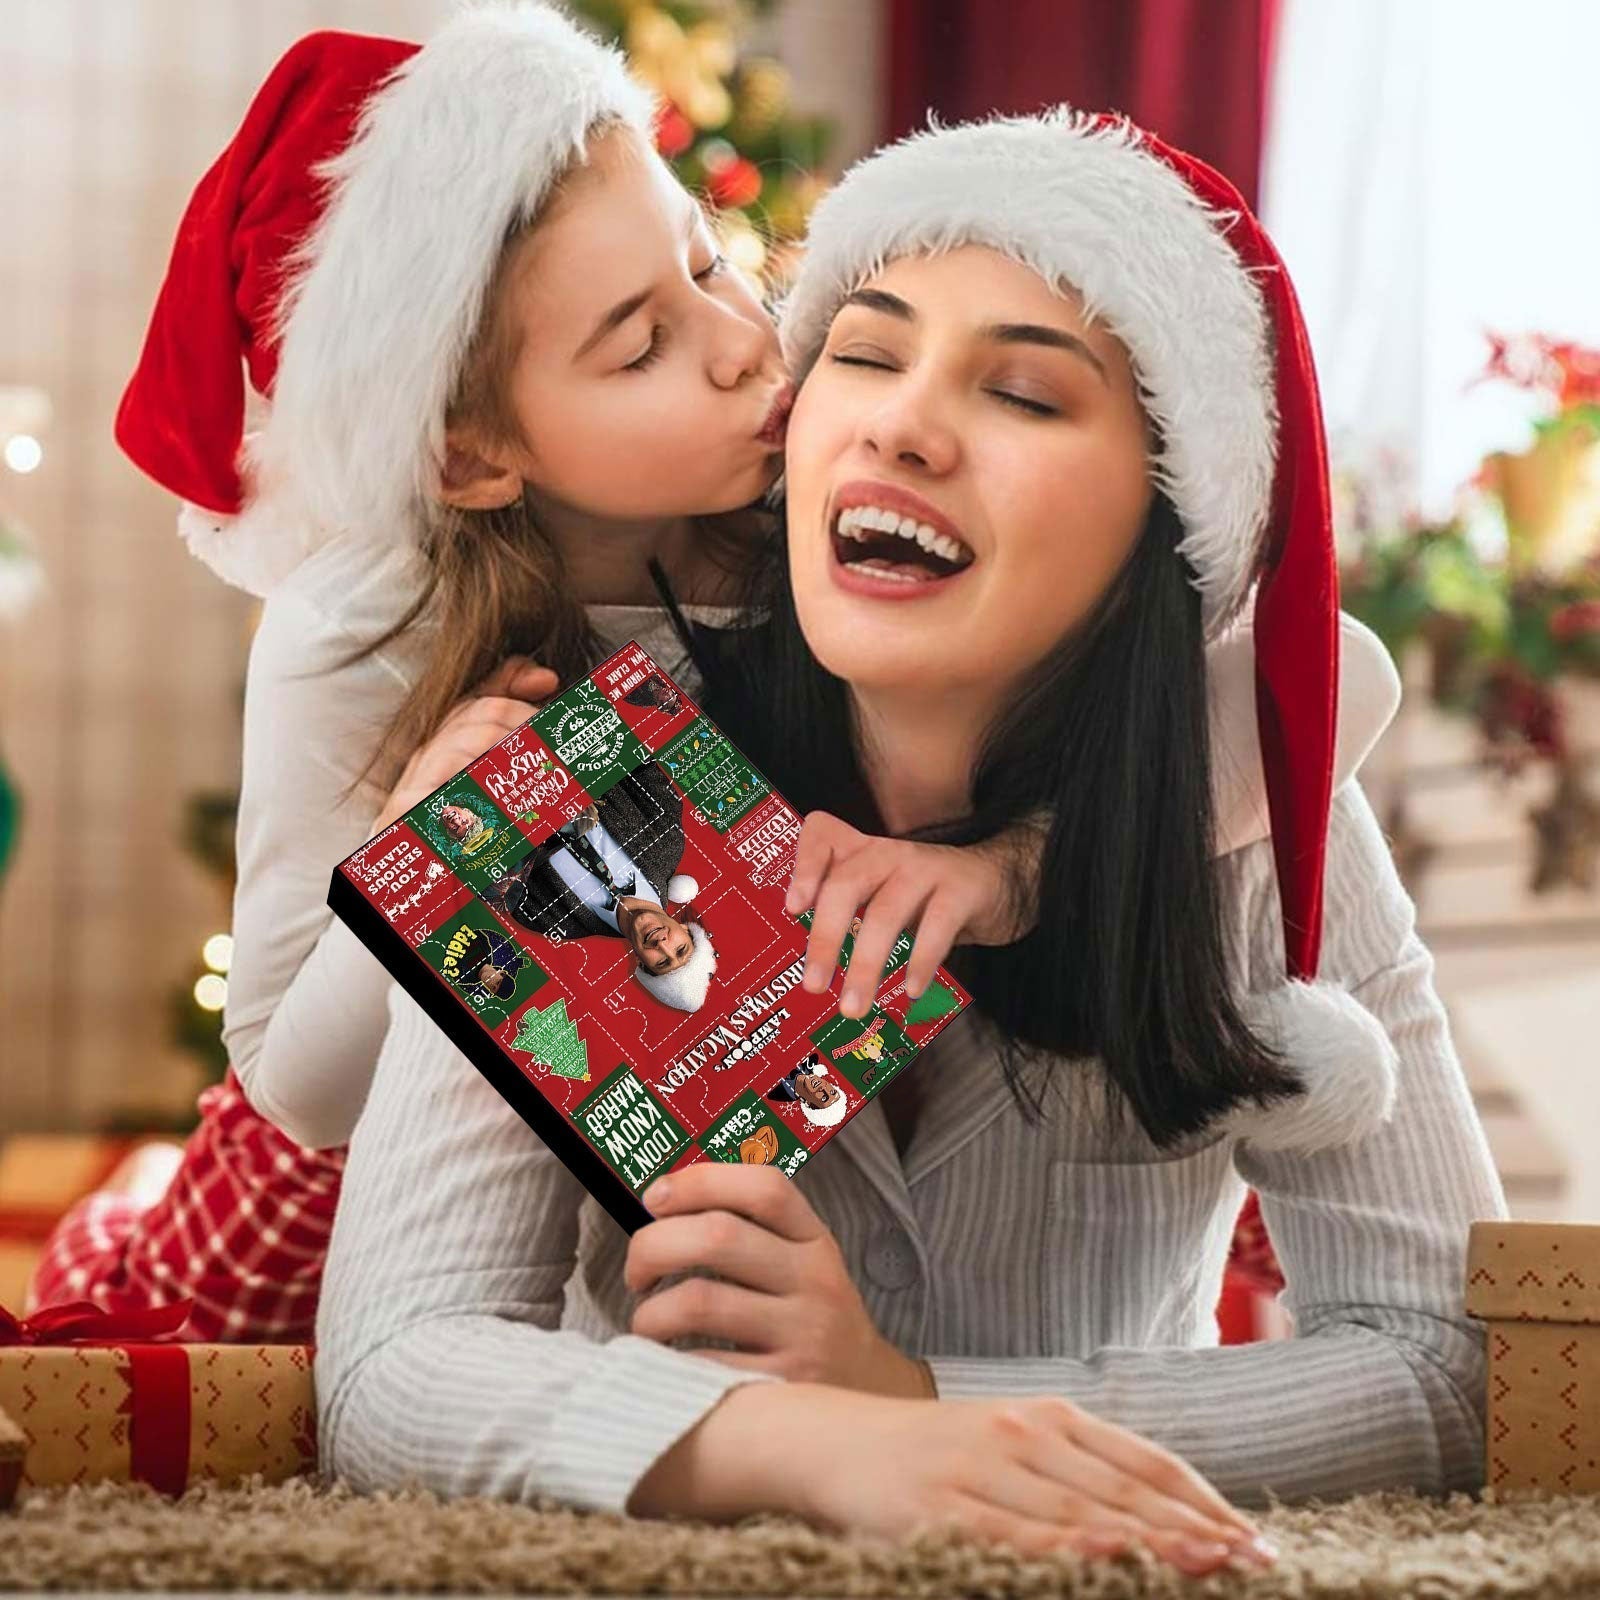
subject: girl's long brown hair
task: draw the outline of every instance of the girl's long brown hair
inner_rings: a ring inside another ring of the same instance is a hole
[[[342,670],[367,658],[421,622],[431,631],[423,668],[340,802],[371,778],[387,789],[413,751],[433,735],[450,709],[508,655],[525,654],[554,671],[563,685],[591,669],[602,653],[581,601],[571,590],[559,551],[524,498],[491,511],[462,511],[431,497],[425,505],[420,546],[426,569],[421,589],[398,621],[330,669]],[[506,235],[486,293],[482,318],[469,346],[445,418],[447,428],[465,427],[497,443],[517,441],[521,432],[509,399],[510,381],[521,346],[507,288],[520,255],[583,163],[576,159],[557,177],[535,217],[519,220]],[[695,519],[706,554],[732,576],[740,575],[770,517],[755,507]],[[589,128],[586,145],[623,123],[606,117]]]

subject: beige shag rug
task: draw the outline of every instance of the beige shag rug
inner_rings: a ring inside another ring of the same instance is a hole
[[[13,1512],[0,1515],[0,1590],[264,1590],[529,1594],[816,1596],[1124,1597],[1194,1595],[1380,1600],[1384,1597],[1600,1596],[1600,1497],[1454,1496],[1444,1503],[1391,1492],[1327,1505],[1275,1506],[1256,1517],[1282,1553],[1273,1570],[1187,1579],[1141,1552],[1106,1561],[1024,1559],[934,1534],[901,1545],[827,1537],[793,1521],[763,1516],[729,1529],[479,1500],[442,1501],[419,1491],[367,1497],[304,1478],[274,1487],[198,1488],[174,1503],[143,1489],[109,1485],[24,1492]]]

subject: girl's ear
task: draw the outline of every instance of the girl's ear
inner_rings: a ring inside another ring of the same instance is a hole
[[[450,430],[446,436],[445,461],[440,473],[438,495],[444,504],[463,510],[482,510],[497,509],[512,504],[521,497],[524,485],[521,473],[512,462],[485,454],[483,445],[464,431]]]

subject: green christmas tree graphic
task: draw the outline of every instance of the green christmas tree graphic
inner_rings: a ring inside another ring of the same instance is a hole
[[[960,1003],[958,997],[946,986],[934,979],[907,1011],[905,1021],[908,1026],[936,1020],[958,1009]]]
[[[585,1081],[590,1077],[586,1045],[568,1015],[564,996],[542,1011],[531,1007],[522,1017],[512,1048],[529,1053],[535,1061],[548,1067],[555,1075]]]

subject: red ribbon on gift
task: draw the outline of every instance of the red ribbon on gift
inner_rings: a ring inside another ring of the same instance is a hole
[[[186,1346],[151,1342],[178,1330],[187,1321],[195,1302],[187,1300],[166,1306],[148,1306],[110,1313],[85,1300],[52,1306],[20,1319],[0,1305],[0,1347],[52,1347],[85,1345],[120,1349],[130,1362],[130,1396],[125,1405],[130,1427],[130,1470],[133,1477],[168,1495],[181,1495],[187,1485],[190,1426],[190,1373]]]

